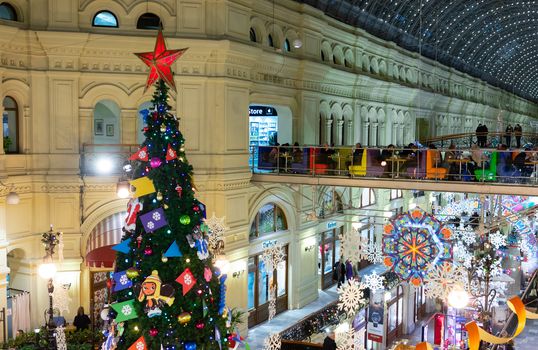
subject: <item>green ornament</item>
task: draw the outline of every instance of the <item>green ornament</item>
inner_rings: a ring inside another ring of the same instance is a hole
[[[191,220],[189,216],[187,215],[182,215],[180,218],[180,223],[184,225],[188,225],[189,224]]]

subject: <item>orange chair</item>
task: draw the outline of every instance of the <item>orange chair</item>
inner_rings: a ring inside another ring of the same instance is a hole
[[[447,175],[447,169],[439,167],[434,167],[434,163],[433,158],[434,156],[434,152],[439,152],[435,150],[427,150],[426,169],[426,178],[429,179],[445,179]]]
[[[314,174],[322,175],[326,175],[328,172],[328,164],[321,163],[320,150],[319,148],[310,148],[310,166]]]

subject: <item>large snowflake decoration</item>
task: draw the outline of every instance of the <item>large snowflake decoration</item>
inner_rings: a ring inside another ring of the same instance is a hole
[[[466,275],[466,269],[461,266],[457,267],[448,262],[443,262],[445,263],[435,266],[430,265],[427,273],[424,279],[424,291],[426,296],[430,298],[437,298],[446,299],[449,293],[453,290],[456,285],[463,286],[465,285]]]
[[[264,268],[267,273],[271,273],[273,271],[277,268],[279,264],[283,263],[285,260],[285,253],[282,244],[279,242],[275,242],[270,244],[265,248],[261,257],[262,261],[264,264]]]
[[[365,287],[361,283],[354,281],[349,281],[349,280],[336,290],[339,294],[338,303],[338,309],[344,311],[349,317],[353,317],[359,309],[362,306],[366,304],[366,299],[364,295],[364,291]]]
[[[452,259],[452,251],[451,240],[452,232],[449,228],[442,225],[433,215],[429,214],[417,207],[407,213],[399,215],[384,227],[384,233],[382,245],[382,251],[385,256],[384,263],[389,267],[403,280],[409,281],[413,285],[417,286],[421,284],[429,262],[434,265]]]
[[[56,339],[56,348],[59,350],[67,350],[66,339],[65,330],[66,329],[62,326],[56,328],[56,335],[55,333]]]
[[[268,321],[272,320],[276,314],[276,293],[277,295],[276,285],[273,284],[270,288],[269,291],[269,302],[268,311],[269,315],[268,316]]]
[[[499,249],[501,247],[506,246],[506,239],[504,235],[499,231],[497,231],[489,235],[489,238],[490,242],[495,249]]]
[[[347,331],[343,332],[339,332],[335,334],[335,339],[337,346],[337,350],[358,350],[358,348],[356,348],[355,343],[356,333],[352,326]]]
[[[467,245],[469,246],[475,244],[477,239],[477,235],[475,231],[470,226],[466,226],[464,229],[456,231],[456,233],[457,239],[462,241]]]
[[[471,268],[472,267],[473,255],[468,249],[462,242],[456,242],[453,247],[453,251],[454,261],[462,265],[467,268]]]
[[[204,223],[208,228],[211,234],[216,235],[220,235],[221,237],[223,233],[229,229],[225,224],[225,217],[223,217],[219,218],[215,216],[215,213],[212,213],[212,216],[208,219],[204,219]]]
[[[72,299],[69,295],[70,284],[57,283],[54,287],[53,296],[52,301],[53,299],[53,307],[59,310],[61,313],[65,312],[69,313],[69,305]]]
[[[367,259],[367,251],[368,239],[361,236],[355,229],[340,236],[342,254],[345,260],[350,260],[352,263],[354,265],[362,260]]]
[[[366,254],[367,252],[367,260],[372,263],[376,264],[377,263],[382,263],[383,261],[383,252],[380,245],[373,243],[371,243],[367,245]]]
[[[385,277],[377,274],[378,273],[374,272],[372,274],[364,276],[364,286],[368,287],[369,288],[373,291],[375,292],[376,290],[383,289],[384,285]]]
[[[281,348],[281,338],[280,334],[276,333],[273,333],[264,339],[264,350],[280,350]]]

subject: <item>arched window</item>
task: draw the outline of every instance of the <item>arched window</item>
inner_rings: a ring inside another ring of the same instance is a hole
[[[270,203],[263,206],[256,215],[255,219],[252,223],[250,231],[250,238],[255,238],[270,233],[288,229],[286,219],[282,209],[273,203]]]
[[[18,20],[16,11],[15,10],[13,6],[6,2],[2,2],[1,4],[0,2],[0,19],[13,21],[17,21]]]
[[[116,17],[112,12],[104,10],[99,12],[95,15],[93,19],[92,24],[94,27],[113,27],[117,28],[118,26],[118,22]]]
[[[284,44],[284,50],[288,52],[290,52],[290,43],[288,39],[285,39]]]
[[[268,37],[268,44],[270,47],[274,47],[274,45],[273,38],[271,34],[269,34]]]
[[[120,108],[116,103],[110,100],[101,100],[94,106],[94,121],[93,144],[119,144],[121,139],[120,135],[121,135],[119,128],[120,124],[119,122],[120,118]]]
[[[250,41],[253,42],[257,42],[257,38],[255,29],[252,27],[251,26],[249,33],[250,37]]]
[[[19,153],[18,143],[19,145],[19,134],[18,130],[19,126],[19,115],[17,102],[10,96],[6,96],[3,101],[3,107],[4,109],[2,118],[3,120],[3,141],[4,149],[5,153]]]
[[[149,13],[145,13],[140,16],[137,22],[137,29],[144,29],[155,30],[162,29],[162,25],[159,16],[156,15],[148,12]]]
[[[368,188],[364,188],[362,191],[361,200],[361,207],[366,207],[372,205],[374,205],[376,202],[375,194],[373,190]]]
[[[325,55],[323,51],[321,51],[321,60],[324,61],[326,60]]]

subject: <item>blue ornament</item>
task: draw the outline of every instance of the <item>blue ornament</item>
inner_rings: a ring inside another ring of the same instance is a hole
[[[197,348],[197,346],[195,342],[186,342],[184,345],[184,349],[187,350],[196,350]]]
[[[144,109],[140,111],[139,112],[139,113],[142,117],[145,122],[146,120],[149,115],[149,111],[148,109]]]

